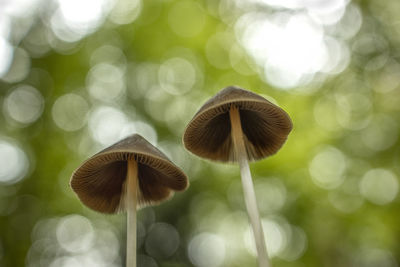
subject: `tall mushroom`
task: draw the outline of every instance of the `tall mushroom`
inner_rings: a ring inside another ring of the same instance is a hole
[[[126,267],[132,267],[136,266],[136,213],[137,209],[147,205],[153,205],[161,202],[171,197],[174,191],[181,191],[186,189],[188,185],[188,181],[187,176],[160,151],[139,135],[134,134],[116,143],[96,154],[82,164],[73,174],[71,178],[70,184],[72,188],[78,196],[82,203],[94,210],[103,213],[115,213],[121,211],[127,211],[127,252]]]
[[[259,267],[265,267],[270,266],[262,227],[258,210],[253,184],[249,167],[248,160],[255,161],[269,156],[277,152],[285,142],[292,127],[292,123],[287,113],[261,96],[234,86],[230,86],[221,91],[203,105],[188,124],[183,137],[183,142],[186,149],[199,156],[212,160],[227,162],[238,162],[240,169],[246,206],[255,240],[258,257]]]

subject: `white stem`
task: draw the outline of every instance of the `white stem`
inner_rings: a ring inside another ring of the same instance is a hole
[[[245,201],[246,206],[251,225],[252,227],[257,250],[259,267],[270,267],[269,259],[266,248],[266,244],[264,239],[264,235],[258,210],[254,187],[249,167],[246,149],[244,143],[242,127],[241,126],[240,115],[239,111],[236,107],[232,106],[230,110],[231,129],[236,154],[239,164],[241,175]]]
[[[126,263],[126,267],[136,267],[136,216],[137,198],[138,176],[138,169],[137,162],[133,159],[127,161],[127,184],[126,188],[127,192],[126,202],[127,218],[127,246]]]

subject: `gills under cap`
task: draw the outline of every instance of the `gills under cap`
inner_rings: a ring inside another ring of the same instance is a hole
[[[220,161],[224,162],[229,161],[237,161],[234,151],[231,133],[231,126],[229,112],[232,105],[238,108],[240,115],[245,144],[249,160],[258,160],[274,154],[281,148],[292,128],[292,123],[288,115],[284,110],[258,95],[249,91],[234,86],[230,86],[222,90],[204,104],[189,123],[185,131],[183,138],[183,142],[186,149],[199,156],[212,160]]]
[[[82,202],[91,209],[104,213],[113,213],[124,210],[124,205],[125,183],[127,171],[127,161],[133,159],[137,162],[138,168],[138,206],[141,207],[150,204],[156,204],[171,197],[174,191],[181,191],[187,188],[188,184],[188,180],[185,174],[175,165],[160,151],[139,135],[134,134],[116,143],[96,154],[82,164],[73,174],[71,178],[70,185]]]

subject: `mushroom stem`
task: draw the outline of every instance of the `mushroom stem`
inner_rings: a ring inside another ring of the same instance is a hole
[[[137,162],[133,159],[129,159],[127,163],[127,184],[126,188],[127,192],[126,202],[127,218],[127,246],[126,263],[126,267],[136,267],[136,214],[137,203],[138,171],[138,167]]]
[[[253,231],[258,257],[258,262],[260,267],[270,267],[268,255],[266,249],[266,244],[264,239],[264,235],[258,210],[254,187],[249,166],[246,148],[244,143],[242,127],[241,125],[239,109],[233,105],[232,105],[230,109],[231,132],[235,149],[235,153],[239,164],[246,207]]]

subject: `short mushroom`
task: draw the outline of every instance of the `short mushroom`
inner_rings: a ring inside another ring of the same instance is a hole
[[[137,209],[147,205],[151,205],[159,203],[171,197],[174,191],[182,191],[186,189],[188,185],[188,181],[187,176],[160,151],[139,135],[134,134],[116,143],[96,154],[82,164],[73,174],[70,183],[71,187],[78,196],[82,203],[94,210],[103,213],[116,213],[120,211],[127,211],[127,267],[136,266],[136,213]]]
[[[240,169],[246,206],[255,239],[258,257],[259,266],[265,267],[270,266],[255,195],[254,188],[249,167],[248,160],[255,161],[269,156],[275,153],[281,148],[292,128],[292,123],[287,113],[261,96],[234,86],[230,86],[222,90],[212,98],[206,102],[194,116],[186,128],[183,138],[183,142],[186,149],[199,156],[207,159],[224,162],[238,162]]]

